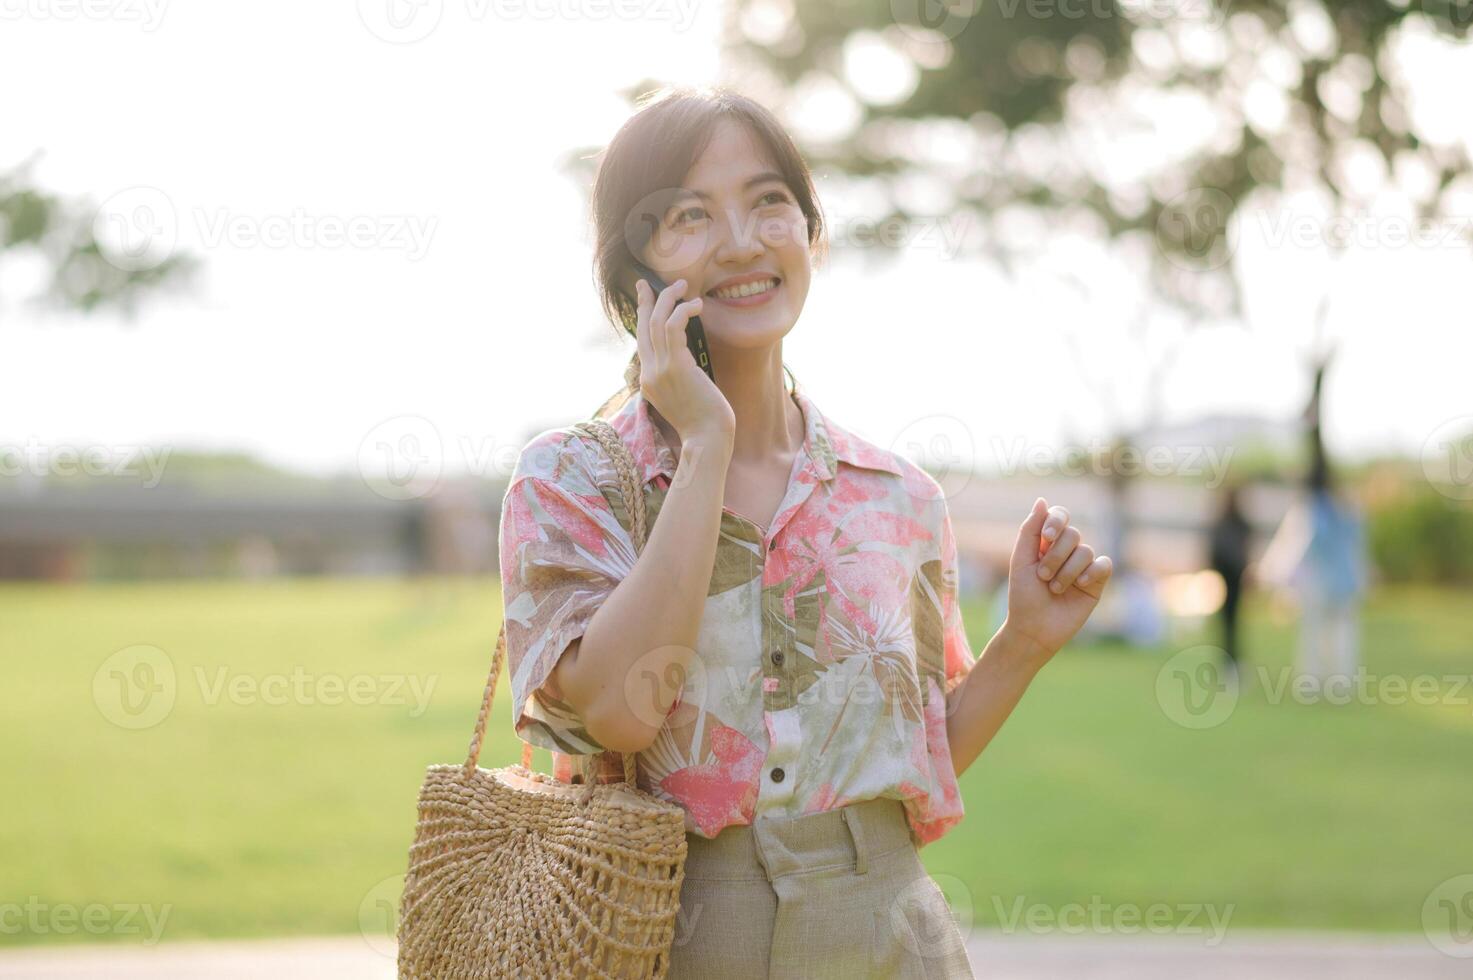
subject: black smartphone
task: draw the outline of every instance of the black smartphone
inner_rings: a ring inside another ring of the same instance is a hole
[[[696,362],[705,372],[710,379],[715,382],[714,370],[703,325],[699,316],[691,316],[687,323],[686,334],[687,345]],[[656,298],[668,285],[651,269],[635,259],[633,263],[638,275],[647,280],[653,291]]]

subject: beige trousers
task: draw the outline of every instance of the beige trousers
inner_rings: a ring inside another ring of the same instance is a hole
[[[899,800],[877,799],[794,818],[760,818],[751,826],[728,827],[711,840],[690,833],[680,907],[668,980],[824,980],[956,980],[974,977],[962,937],[943,892],[924,870]]]

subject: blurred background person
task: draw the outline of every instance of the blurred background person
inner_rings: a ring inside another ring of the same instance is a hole
[[[1226,666],[1235,671],[1239,667],[1240,653],[1239,610],[1251,536],[1251,528],[1242,511],[1242,488],[1236,483],[1225,486],[1220,496],[1219,513],[1211,526],[1209,547],[1211,567],[1222,577],[1225,588],[1224,599],[1219,611],[1222,633],[1222,647],[1226,655]]]
[[[1296,671],[1310,692],[1320,692],[1329,679],[1338,676],[1345,685],[1358,666],[1358,608],[1367,580],[1363,524],[1349,501],[1337,490],[1323,438],[1321,423],[1321,396],[1329,355],[1316,362],[1311,395],[1304,415],[1310,456],[1303,494],[1288,511],[1259,568],[1268,579],[1291,587],[1297,597],[1301,620]]]

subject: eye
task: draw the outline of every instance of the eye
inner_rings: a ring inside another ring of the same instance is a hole
[[[770,198],[776,198],[775,204],[780,204],[789,203],[789,198],[785,192],[778,190],[774,190],[765,194],[759,199],[759,203],[766,201]]]
[[[676,227],[687,223],[691,220],[696,220],[692,215],[706,215],[705,208],[698,206],[692,206],[674,213],[670,223],[671,227]]]

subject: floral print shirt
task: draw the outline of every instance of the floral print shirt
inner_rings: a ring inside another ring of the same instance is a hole
[[[637,755],[639,788],[685,809],[687,832],[711,839],[727,826],[750,824],[759,817],[803,815],[873,798],[901,800],[917,846],[937,840],[964,816],[946,733],[946,699],[975,663],[958,609],[956,545],[943,491],[933,477],[905,458],[867,442],[827,419],[801,388],[790,392],[803,413],[805,437],[790,474],[786,494],[767,530],[726,508],[692,668],[654,743]],[[598,443],[569,426],[542,431],[521,451],[502,505],[499,545],[513,716],[518,737],[553,751],[554,776],[567,783],[573,772],[568,754],[598,754],[598,780],[622,778],[621,758],[594,741],[549,678],[555,662],[637,560],[614,465]],[[631,453],[642,481],[651,530],[676,469],[678,450],[667,443],[644,396],[634,393],[608,420]]]

